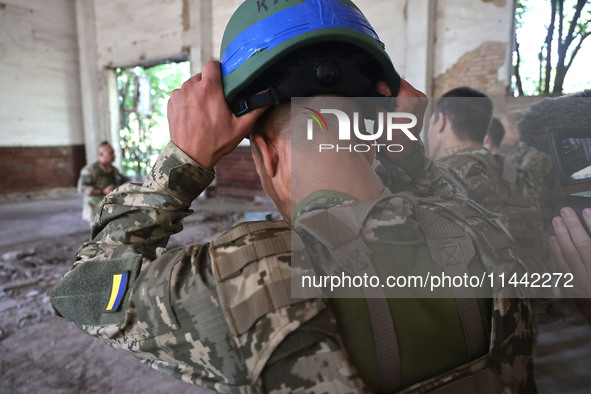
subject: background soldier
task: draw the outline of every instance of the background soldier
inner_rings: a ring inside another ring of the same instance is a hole
[[[254,0],[245,2],[231,18],[222,42],[222,66],[212,61],[170,96],[168,115],[172,142],[166,147],[143,185],[126,184],[107,196],[93,240],[81,247],[73,268],[52,291],[52,302],[57,311],[87,332],[106,340],[111,346],[132,352],[147,364],[187,381],[223,392],[347,392],[390,391],[409,386],[421,391],[439,388],[451,382],[477,388],[532,392],[530,309],[527,302],[503,297],[510,293],[495,293],[494,299],[455,299],[450,290],[443,299],[354,299],[290,298],[292,252],[289,241],[307,237],[313,252],[329,257],[328,246],[312,235],[314,215],[334,215],[334,208],[348,212],[368,204],[350,243],[367,249],[366,236],[376,237],[369,254],[384,251],[390,270],[416,264],[442,271],[450,257],[441,250],[441,241],[452,241],[465,247],[451,265],[494,270],[498,251],[512,249],[501,233],[488,243],[469,236],[468,227],[475,223],[487,234],[498,233],[477,211],[463,207],[471,222],[448,218],[439,211],[452,213],[460,204],[435,199],[436,207],[408,193],[390,196],[371,169],[371,157],[364,154],[311,156],[290,138],[303,138],[299,129],[291,131],[289,98],[329,93],[354,96],[398,93],[398,98],[418,94],[400,80],[369,23],[352,3],[335,0],[269,3],[263,12]],[[193,199],[212,181],[214,165],[250,133],[254,160],[264,188],[282,214],[286,222],[243,223],[233,227],[211,243],[170,250],[163,249],[172,233],[179,231]],[[420,148],[409,142],[405,160],[428,168]],[[292,151],[314,160],[292,166]],[[409,261],[393,262],[390,258],[408,251]],[[423,114],[425,104],[419,100],[413,112]],[[509,259],[507,266],[519,270],[518,261]],[[301,188],[292,192],[292,180],[299,180]],[[262,116],[268,104],[279,104]],[[301,230],[295,235],[289,224]],[[339,227],[350,231],[351,223]],[[389,165],[398,160],[391,155]],[[454,237],[444,232],[452,228]],[[285,30],[294,35],[277,34]],[[436,174],[420,170],[413,173]]]
[[[500,146],[503,153],[511,153],[517,150],[517,147],[522,146],[522,145],[517,127],[517,123],[521,120],[522,116],[522,110],[513,110],[504,115],[501,120],[505,133],[501,142]]]
[[[520,257],[526,262],[531,272],[548,272],[549,265],[541,215],[535,191],[527,173],[518,168],[507,156],[494,155],[482,145],[491,122],[493,109],[492,101],[483,93],[468,87],[461,87],[446,92],[437,103],[430,121],[428,133],[430,157],[434,159],[445,178],[456,191],[477,202],[489,210],[503,215],[503,219],[516,242]]]
[[[536,197],[539,202],[540,207],[543,217],[543,221],[546,234],[551,230],[551,219],[559,212],[555,207],[562,197],[562,188],[556,176],[550,156],[542,152],[533,146],[523,143],[518,128],[518,124],[524,116],[523,111],[515,110],[506,114],[502,119],[506,134],[500,148],[501,153],[505,154],[518,167],[529,173],[536,192]],[[545,125],[538,125],[542,128],[538,131],[545,134]]]
[[[500,154],[500,144],[504,136],[505,132],[503,125],[499,119],[495,117],[493,117],[483,142],[483,146],[487,148],[493,155]]]
[[[104,141],[99,144],[98,151],[98,161],[91,164],[86,165],[81,171],[78,183],[78,192],[84,196],[82,217],[92,225],[95,217],[99,210],[102,199],[115,188],[130,180],[127,177],[121,174],[112,164],[115,158],[114,150],[108,141]]]

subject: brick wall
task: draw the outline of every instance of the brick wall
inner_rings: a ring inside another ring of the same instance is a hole
[[[216,195],[252,199],[257,195],[265,195],[255,168],[254,162],[251,155],[249,147],[239,147],[229,155],[223,158],[216,166]]]
[[[76,186],[80,170],[85,165],[85,157],[84,144],[74,146],[50,147],[0,147],[0,193],[33,191],[61,187],[67,187]]]
[[[434,97],[439,97],[446,92],[451,89],[462,86],[468,86],[482,91],[490,96],[507,96],[507,88],[504,81],[498,81],[498,70],[504,65],[506,56],[506,43],[489,41],[483,43],[477,48],[462,55],[456,63],[444,73],[438,76],[434,80]]]

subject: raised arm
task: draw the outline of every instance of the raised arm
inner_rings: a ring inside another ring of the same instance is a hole
[[[230,114],[223,96],[218,62],[205,65],[203,73],[193,77],[174,93],[169,103],[169,123],[172,141],[162,152],[144,184],[125,184],[105,197],[90,241],[84,244],[77,253],[73,267],[51,291],[51,300],[56,312],[89,334],[103,339],[112,347],[131,352],[145,364],[191,383],[224,392],[250,392],[255,390],[227,324],[210,267],[209,244],[165,250],[170,235],[182,230],[182,219],[191,213],[190,204],[214,178],[213,166],[225,154],[229,153],[250,130],[259,112],[238,120]]]
[[[450,194],[451,190],[432,161],[425,154],[424,146],[419,138],[417,142],[411,141],[405,136],[398,134],[399,139],[393,142],[401,145],[405,148],[402,152],[394,153],[381,150],[377,156],[380,163],[375,169],[383,184],[393,192],[409,191],[419,196],[426,196],[440,194]],[[417,123],[410,131],[418,138],[422,129],[427,100],[425,94],[415,89],[408,81],[402,80],[397,99],[397,112],[406,112],[414,114],[417,118]],[[388,95],[389,91],[384,84],[378,84],[377,89],[381,94]]]

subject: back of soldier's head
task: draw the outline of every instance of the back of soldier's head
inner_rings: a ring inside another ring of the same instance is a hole
[[[525,144],[534,147],[543,152],[550,154],[549,144],[547,134],[547,130],[565,128],[588,128],[591,123],[591,88],[580,92],[560,97],[552,98],[547,98],[533,105],[523,113],[523,117],[517,125],[521,141]]]
[[[437,116],[442,113],[448,118],[453,128],[455,134],[461,141],[471,140],[482,144],[492,118],[493,106],[491,99],[483,93],[475,89],[468,87],[459,87],[446,92],[438,101],[435,108],[434,115]]]
[[[517,123],[523,118],[523,111],[519,110],[512,110],[503,116],[503,121],[505,125],[508,129],[514,129],[517,127]]]
[[[489,136],[490,141],[494,147],[499,147],[503,138],[505,134],[505,130],[501,122],[498,118],[494,117],[493,118],[486,134]]]
[[[397,94],[401,82],[382,43],[368,21],[354,4],[347,0],[316,0],[268,2],[264,3],[254,0],[246,0],[233,15],[226,28],[221,49],[222,73],[225,97],[232,111],[239,116],[255,108],[290,101],[292,97],[309,97],[317,95],[364,96],[372,97],[379,96],[375,90],[375,83],[382,80],[387,82],[393,95]]]

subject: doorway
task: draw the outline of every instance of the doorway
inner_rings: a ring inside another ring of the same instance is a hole
[[[180,87],[184,81],[190,77],[190,64],[187,60],[182,62],[168,62],[148,67],[140,66],[115,69],[117,82],[119,113],[119,137],[121,149],[121,163],[123,172],[131,179],[138,181],[144,180],[159,154],[170,140],[166,115],[167,103],[172,91]]]

